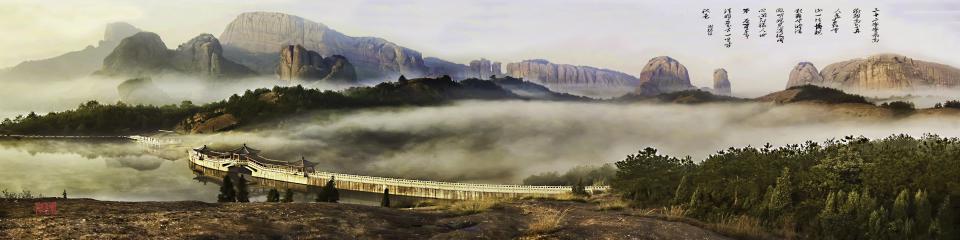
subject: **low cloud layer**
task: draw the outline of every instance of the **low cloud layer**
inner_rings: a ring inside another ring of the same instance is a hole
[[[503,102],[462,102],[449,106],[320,112],[298,120],[287,120],[238,132],[199,136],[187,142],[224,147],[235,147],[244,143],[263,150],[267,157],[290,160],[298,159],[302,154],[309,160],[321,163],[318,167],[324,170],[412,178],[484,182],[515,183],[530,174],[546,171],[562,171],[577,165],[615,162],[645,147],[655,147],[668,154],[682,156],[689,155],[697,160],[728,147],[758,146],[766,144],[781,145],[823,140],[851,135],[879,138],[901,133],[916,135],[932,133],[953,137],[960,135],[960,118],[921,118],[892,121],[882,120],[848,119],[838,120],[835,116],[807,106],[775,106],[763,104],[709,105],[632,105],[507,101]]]

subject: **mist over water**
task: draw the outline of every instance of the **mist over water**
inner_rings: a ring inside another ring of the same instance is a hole
[[[267,157],[292,160],[305,156],[310,161],[319,162],[318,169],[381,176],[475,182],[516,183],[528,175],[545,171],[563,171],[576,165],[612,163],[645,147],[655,147],[668,155],[691,156],[698,161],[711,154],[729,147],[759,146],[769,143],[775,146],[839,138],[849,135],[879,138],[901,133],[919,136],[927,132],[949,137],[960,137],[960,120],[954,117],[940,118],[912,118],[897,120],[873,120],[866,118],[842,118],[812,106],[777,106],[757,103],[696,105],[669,105],[541,102],[535,101],[467,101],[445,106],[319,112],[302,118],[261,125],[250,129],[219,134],[194,136],[188,141],[199,145],[206,144],[235,147],[243,144],[262,149]]]
[[[547,171],[564,171],[577,165],[611,163],[646,147],[655,147],[663,153],[678,156],[690,155],[696,161],[727,147],[796,144],[810,140],[818,142],[850,135],[880,138],[902,133],[917,136],[930,132],[948,137],[960,137],[960,119],[952,116],[914,117],[897,120],[879,120],[867,118],[842,118],[812,106],[800,105],[779,106],[755,103],[694,105],[649,104],[570,103],[530,101],[464,101],[442,106],[381,108],[358,110],[322,111],[216,134],[182,136],[184,145],[171,151],[151,151],[135,144],[118,142],[46,141],[0,141],[0,188],[15,191],[25,189],[48,196],[58,196],[64,188],[70,196],[125,201],[167,200],[192,200],[215,201],[217,184],[199,182],[186,163],[186,147],[206,145],[221,149],[231,149],[244,144],[263,150],[262,155],[269,158],[292,161],[303,157],[318,164],[318,170],[379,176],[455,181],[515,184],[531,174]]]

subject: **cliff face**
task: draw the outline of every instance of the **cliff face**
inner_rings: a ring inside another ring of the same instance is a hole
[[[489,60],[481,58],[480,60],[474,60],[469,63],[469,71],[467,74],[468,77],[483,79],[487,79],[491,76],[503,76],[503,73],[501,71],[501,62],[492,62]]]
[[[8,77],[18,79],[67,80],[71,78],[85,76],[90,74],[98,70],[102,67],[103,59],[113,51],[124,38],[131,36],[141,31],[141,30],[129,24],[120,22],[107,24],[105,31],[103,40],[99,41],[98,46],[89,46],[82,50],[71,52],[55,57],[46,59],[23,62],[11,68],[9,72],[5,73],[3,77]]]
[[[530,81],[540,83],[549,86],[583,86],[606,87],[624,87],[635,86],[638,82],[636,78],[630,75],[612,70],[601,69],[585,66],[577,66],[565,64],[557,64],[551,63],[546,60],[525,60],[525,61],[514,63],[508,63],[506,67],[506,75],[519,78],[523,78]]]
[[[423,59],[425,64],[430,70],[428,76],[436,78],[441,76],[448,75],[454,79],[464,79],[470,77],[469,75],[470,67],[466,65],[451,62],[438,58],[428,57]]]
[[[890,54],[883,54],[869,57],[865,59],[856,59],[832,64],[827,66],[820,74],[823,78],[824,85],[852,90],[913,90],[948,87],[960,87],[960,69],[955,68],[947,65],[917,60],[900,55]]]
[[[209,34],[202,34],[179,46],[177,50],[169,50],[157,34],[149,32],[141,32],[124,39],[103,61],[103,68],[99,73],[107,75],[124,76],[147,76],[171,72],[193,74],[208,77],[241,77],[253,75],[253,71],[224,58],[222,54],[222,48],[218,40]]]
[[[727,95],[727,96],[731,95],[731,84],[726,70],[722,68],[715,70],[713,76],[713,91],[718,94],[723,95]]]
[[[288,81],[317,81],[315,80],[343,83],[351,83],[356,82],[357,78],[353,65],[343,56],[336,55],[325,58],[315,51],[310,51],[299,45],[291,45],[281,49],[280,54],[280,63],[277,69],[277,73],[281,80]]]
[[[275,56],[283,46],[299,44],[324,56],[341,55],[350,60],[356,66],[358,78],[393,79],[402,74],[411,77],[426,75],[428,71],[420,53],[380,38],[368,37],[351,37],[338,32],[322,24],[310,21],[296,16],[279,13],[261,12],[242,13],[228,25],[220,37],[226,47],[227,53],[242,63],[249,65],[255,69],[276,69],[276,66],[264,66],[272,63],[257,60],[256,55],[267,54]]]
[[[636,92],[642,95],[656,95],[662,93],[666,93],[691,89],[695,88],[690,82],[688,71],[684,66],[674,59],[667,56],[660,56],[652,59],[646,64],[639,78],[640,85]]]
[[[820,74],[817,69],[812,63],[808,62],[799,62],[793,69],[790,73],[786,88],[810,84],[811,85],[821,85],[823,82],[823,78]]]

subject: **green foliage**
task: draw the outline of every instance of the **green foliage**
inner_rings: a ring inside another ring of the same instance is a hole
[[[618,171],[611,187],[635,204],[656,207],[684,204],[690,216],[706,221],[719,221],[729,216],[746,215],[760,219],[764,227],[773,231],[792,228],[797,229],[799,238],[810,239],[950,239],[955,236],[956,214],[951,212],[959,206],[948,199],[960,195],[960,186],[955,183],[960,177],[960,139],[928,135],[918,138],[902,135],[895,135],[883,139],[871,140],[860,137],[851,137],[819,143],[811,142],[797,145],[733,148],[718,152],[695,164],[669,156],[658,155],[654,149],[645,149],[617,163]]]
[[[281,202],[288,203],[293,202],[294,200],[294,194],[292,190],[290,189],[286,189],[282,199]]]
[[[582,180],[580,180],[575,184],[573,185],[571,191],[573,195],[578,196],[589,196],[590,194],[585,190],[585,186]]]
[[[895,115],[904,115],[909,114],[915,111],[915,105],[911,102],[897,101],[882,103],[879,107],[886,108],[892,110]]]
[[[220,187],[220,193],[218,196],[218,202],[236,202],[236,193],[233,185],[232,180],[229,175],[225,175],[223,179],[222,183]]]
[[[641,205],[659,205],[667,203],[672,200],[674,191],[682,179],[694,164],[690,158],[681,159],[657,154],[657,150],[652,148],[646,148],[634,155],[630,155],[624,160],[615,163],[619,170],[612,182],[612,186],[626,197],[635,201]]]
[[[794,90],[800,90],[792,100],[793,102],[806,101],[816,101],[830,103],[856,103],[871,104],[865,97],[853,94],[849,94],[837,89],[812,85],[807,85],[795,86],[787,89]]]
[[[271,189],[268,191],[267,198],[266,202],[280,202],[280,194],[278,190],[276,189]]]
[[[385,82],[372,87],[355,87],[339,92],[305,88],[301,86],[264,88],[246,91],[241,95],[235,94],[225,100],[197,106],[187,100],[178,105],[154,106],[128,105],[121,102],[114,105],[102,105],[94,100],[80,105],[77,109],[51,113],[41,116],[34,113],[0,122],[0,134],[67,135],[92,135],[129,134],[166,129],[173,129],[179,124],[185,127],[190,127],[186,119],[200,113],[210,115],[231,114],[244,124],[256,123],[308,111],[326,109],[346,109],[382,106],[421,105],[434,105],[462,99],[519,99],[519,97],[489,81],[477,80],[453,82],[448,75],[440,78],[424,78],[395,82]]]
[[[941,108],[939,107],[945,108],[953,108],[960,109],[960,101],[956,100],[950,100],[945,102],[942,104],[938,103],[935,105],[937,105],[940,107],[935,106],[935,108]]]
[[[240,177],[236,185],[237,190],[236,199],[237,202],[249,202],[249,191],[247,181],[243,176],[244,175],[240,175]]]

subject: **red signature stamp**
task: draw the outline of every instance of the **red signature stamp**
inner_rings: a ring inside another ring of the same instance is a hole
[[[51,216],[57,214],[57,206],[56,202],[37,202],[34,207],[35,213],[38,216],[43,216],[47,215]]]

